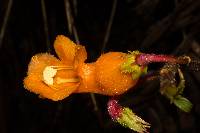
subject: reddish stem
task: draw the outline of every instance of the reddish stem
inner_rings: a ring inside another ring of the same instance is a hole
[[[150,63],[159,62],[175,63],[180,64],[185,64],[189,63],[189,59],[183,56],[184,57],[177,57],[179,58],[172,56],[167,55],[163,55],[147,54],[143,54],[143,53],[139,55],[136,58],[136,62],[138,65],[142,65],[142,66],[150,64]]]

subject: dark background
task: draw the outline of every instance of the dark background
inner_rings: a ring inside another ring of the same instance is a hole
[[[200,48],[199,44],[200,38],[200,0],[68,0],[59,0],[55,1],[47,0],[0,0],[0,85],[0,133],[55,133],[94,132],[133,132],[113,122],[107,113],[106,104],[108,97],[99,95],[95,95],[98,107],[98,109],[95,109],[89,94],[73,94],[64,100],[57,102],[41,99],[36,95],[27,91],[23,87],[23,78],[26,76],[27,66],[32,56],[37,53],[50,51],[53,55],[55,53],[52,46],[56,35],[61,34],[68,36],[76,42],[76,30],[81,44],[86,46],[88,53],[88,62],[96,60],[98,56],[104,52],[111,51],[120,51],[124,52],[138,49],[143,52],[149,53],[181,55],[185,54],[199,59],[200,53]],[[195,105],[190,113],[184,113],[169,103],[159,92],[159,80],[149,81],[138,85],[136,90],[130,92],[122,97],[120,101],[122,105],[130,107],[145,120],[152,124],[150,132],[155,133],[198,133],[200,129],[200,73],[191,71],[186,69],[184,73],[186,80],[186,86],[184,95]],[[74,21],[74,25],[70,31],[69,25],[71,21],[66,17],[67,11]],[[150,69],[158,69],[161,65],[153,65]],[[109,22],[111,27],[109,31]],[[68,2],[68,6],[64,5]],[[105,36],[108,38],[107,42]]]

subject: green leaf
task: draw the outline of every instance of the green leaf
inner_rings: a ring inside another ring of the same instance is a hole
[[[185,112],[190,112],[192,108],[193,105],[192,104],[189,100],[185,98],[180,95],[179,95],[175,98],[174,98],[173,102],[177,107]]]

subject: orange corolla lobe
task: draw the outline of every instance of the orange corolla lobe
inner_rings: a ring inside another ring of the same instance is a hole
[[[87,53],[84,46],[75,44],[75,43],[68,38],[62,35],[58,35],[56,38],[55,42],[54,43],[54,47],[57,54],[61,61],[67,65],[73,65],[75,68],[79,66],[78,65],[82,64],[87,58]]]
[[[68,38],[64,37],[66,36],[58,35],[60,36],[57,36],[55,41],[54,43],[54,47],[57,54],[61,61],[63,61],[63,63],[67,64],[71,64],[69,65],[73,64],[74,59],[76,54],[76,44],[73,43],[75,42],[73,42]]]
[[[24,80],[24,84],[25,88],[35,93],[40,95],[42,97],[50,99],[56,101],[61,100],[67,97],[73,93],[84,93],[88,92],[95,93],[112,96],[121,94],[125,92],[136,84],[137,80],[132,80],[131,74],[122,73],[121,69],[121,65],[125,60],[126,53],[116,52],[110,52],[102,55],[98,58],[96,62],[90,63],[84,63],[87,58],[87,53],[84,46],[78,45],[73,42],[68,38],[62,35],[58,35],[54,43],[54,47],[59,59],[49,54],[38,54],[32,57],[31,61],[28,67],[27,77]]]
[[[76,72],[72,69],[64,68],[65,64],[64,64],[60,61],[51,55],[49,54],[38,54],[34,56],[33,56],[29,65],[27,75],[28,75],[24,80],[24,84],[25,88],[26,88],[32,92],[33,92],[40,95],[42,97],[48,98],[56,101],[62,99],[66,97],[74,91],[77,87],[79,83],[77,82],[65,82],[59,83],[60,79],[71,79],[75,77],[76,77]],[[61,70],[54,68],[56,71],[56,73],[54,77],[52,77],[53,79],[53,84],[48,84],[45,80],[46,77],[44,76],[50,76],[48,75],[44,75],[44,71],[46,67],[50,67],[48,66],[56,66],[57,68],[61,68]]]

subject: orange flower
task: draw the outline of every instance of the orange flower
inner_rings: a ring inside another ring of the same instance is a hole
[[[67,97],[73,93],[83,93],[87,92],[96,93],[113,96],[121,94],[125,92],[136,84],[137,80],[132,80],[131,74],[123,73],[121,71],[121,65],[125,62],[126,58],[125,59],[126,54],[119,52],[110,52],[101,56],[96,62],[92,63],[84,63],[87,58],[87,53],[84,46],[77,45],[70,40],[66,36],[59,35],[56,39],[54,43],[54,47],[59,59],[49,54],[38,54],[32,57],[31,61],[28,67],[28,71],[27,76],[24,80],[24,84],[25,88],[45,98],[51,99],[55,101],[61,100]]]
[[[28,67],[28,71],[27,75],[28,75],[24,80],[24,84],[25,88],[35,93],[40,95],[42,97],[54,100],[55,101],[61,100],[68,96],[76,90],[79,85],[79,79],[75,70],[74,61],[75,56],[77,53],[77,51],[83,51],[79,49],[84,49],[84,48],[74,44],[74,43],[67,38],[63,36],[58,36],[54,44],[55,49],[60,59],[60,60],[51,55],[46,53],[42,54],[38,54],[32,57],[31,61]],[[77,57],[78,61],[83,61],[84,56],[82,56],[83,58],[78,58]]]

